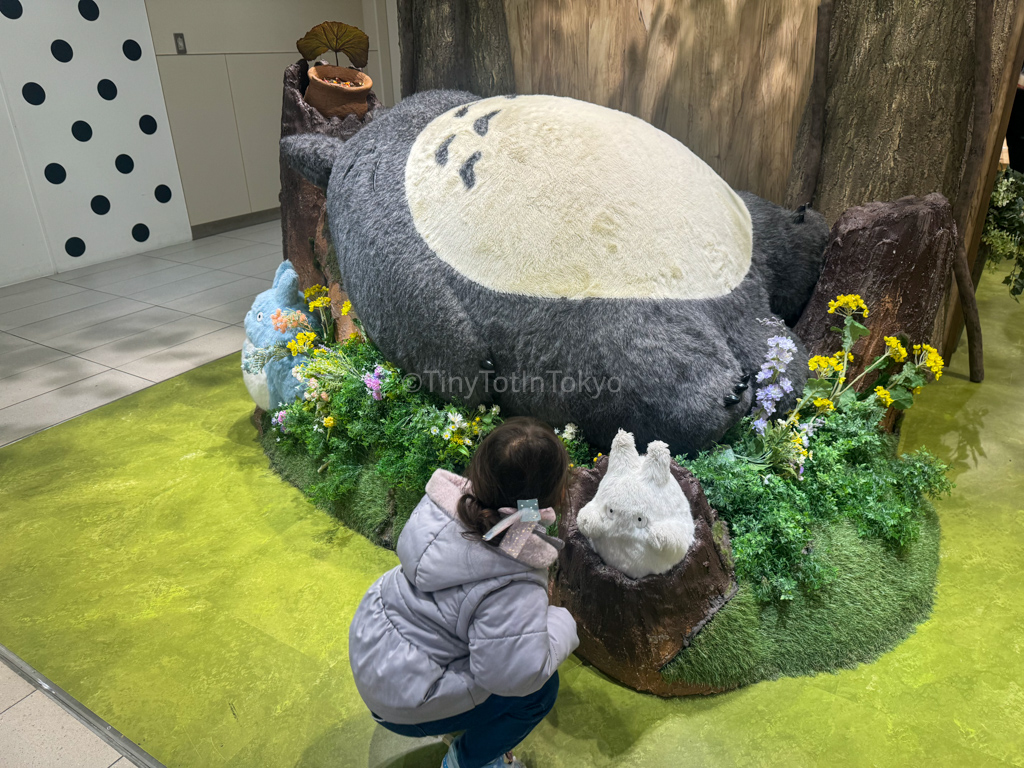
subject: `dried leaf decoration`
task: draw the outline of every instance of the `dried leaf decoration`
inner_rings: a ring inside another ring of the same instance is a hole
[[[312,28],[302,39],[296,42],[298,51],[307,60],[313,60],[329,50],[344,53],[349,59],[354,67],[361,68],[367,66],[369,47],[369,38],[363,31],[354,26],[338,22],[324,22]]]

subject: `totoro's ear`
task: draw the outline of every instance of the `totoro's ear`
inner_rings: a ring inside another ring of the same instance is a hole
[[[274,280],[273,287],[276,299],[283,304],[281,306],[289,305],[294,303],[296,294],[303,295],[299,289],[299,279],[297,273],[292,267],[290,261],[285,261],[278,269]]]
[[[284,260],[277,268],[272,284],[273,287],[277,287],[281,280],[286,276],[288,272],[294,272],[293,266],[289,260]]]
[[[613,440],[609,455],[608,473],[618,472],[634,467],[639,463],[639,456],[636,448],[633,434],[620,429]]]
[[[661,441],[651,441],[647,447],[647,453],[643,460],[641,471],[645,479],[652,483],[660,485],[669,481],[671,477],[670,465],[671,459],[668,445]]]
[[[336,138],[317,134],[304,134],[282,138],[280,143],[282,156],[286,164],[316,186],[326,190],[335,161],[344,148],[344,142]]]

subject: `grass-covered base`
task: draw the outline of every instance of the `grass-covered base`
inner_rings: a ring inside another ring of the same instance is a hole
[[[940,531],[937,516],[930,508],[922,516],[919,536],[899,553],[876,538],[859,536],[852,522],[845,520],[815,526],[815,536],[824,564],[834,567],[836,578],[825,588],[812,595],[799,591],[792,600],[768,604],[758,603],[749,584],[741,581],[739,592],[694,639],[693,643],[663,669],[665,679],[729,688],[783,676],[793,676],[835,671],[872,661],[904,640],[931,612],[938,564]]]
[[[326,482],[323,475],[317,472],[319,462],[307,453],[285,448],[277,441],[279,433],[269,428],[270,415],[264,415],[264,429],[261,444],[273,470],[300,490],[320,508],[335,517],[348,528],[364,536],[378,546],[394,549],[398,536],[422,495],[422,489],[414,490],[391,486],[377,471],[373,463],[366,463],[358,473],[353,489],[346,494],[333,497],[316,491],[316,485]]]

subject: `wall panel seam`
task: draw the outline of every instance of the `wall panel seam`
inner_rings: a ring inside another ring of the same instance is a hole
[[[247,175],[245,153],[242,146],[241,137],[241,132],[238,125],[238,117],[237,108],[233,91],[230,68],[227,61],[227,54],[223,54],[223,60],[229,89],[229,93],[231,100],[232,114],[236,132],[236,138],[238,142],[239,151],[249,209],[249,213],[253,213],[253,207],[251,194]]]

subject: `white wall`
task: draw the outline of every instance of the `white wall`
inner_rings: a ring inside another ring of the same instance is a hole
[[[312,27],[324,21],[340,21],[358,26],[369,35],[371,47],[367,72],[374,81],[374,91],[387,105],[395,102],[392,42],[398,37],[390,35],[386,0],[146,0],[158,63],[191,225],[272,209],[278,205],[279,183],[278,149],[283,70],[300,58],[294,43]],[[173,34],[184,33],[188,54],[176,54]]]
[[[10,116],[5,92],[0,82],[0,230],[4,233],[0,237],[0,286],[12,284],[38,277],[54,274],[56,270],[48,248],[22,156],[19,150],[13,122]]]
[[[136,0],[99,0],[97,18],[87,18],[89,5],[58,0],[6,2],[4,15],[0,15],[0,88],[4,99],[0,114],[0,173],[4,182],[0,224],[0,286],[189,240],[190,232],[144,4]],[[47,166],[60,167],[63,178],[54,184],[45,174]],[[110,80],[116,89],[104,98],[97,84]],[[170,200],[162,203],[154,192],[159,185],[170,191]],[[126,56],[123,44],[134,40],[140,55]],[[139,129],[143,115],[156,126],[151,134]],[[130,167],[116,168],[115,158],[130,157]],[[76,124],[89,128],[76,138],[72,127]],[[59,60],[61,48],[71,51],[69,61]]]

